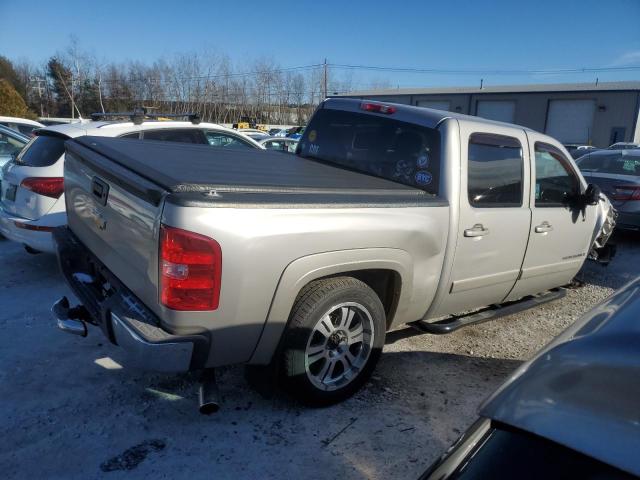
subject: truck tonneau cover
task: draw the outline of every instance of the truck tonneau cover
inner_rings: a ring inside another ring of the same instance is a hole
[[[155,141],[84,136],[67,141],[67,150],[89,164],[101,173],[108,173],[110,168],[104,157],[119,166],[114,169],[114,173],[120,172],[120,181],[123,167],[146,180],[147,194],[149,182],[170,193],[192,197],[196,192],[200,198],[203,192],[251,193],[256,198],[266,194],[283,193],[311,195],[318,193],[341,195],[367,194],[379,197],[404,197],[404,201],[433,201],[436,197],[421,190],[383,179],[326,165],[289,154],[259,150],[235,150],[209,146]]]

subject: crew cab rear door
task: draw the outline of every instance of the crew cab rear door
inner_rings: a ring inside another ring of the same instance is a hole
[[[448,288],[449,292],[436,309],[437,314],[455,313],[474,308],[502,302],[516,283],[525,254],[530,229],[531,215],[529,207],[529,179],[530,175],[526,134],[522,130],[494,125],[466,121],[460,123],[460,174],[459,219],[455,254]]]
[[[532,219],[528,249],[523,263],[521,276],[507,300],[515,300],[527,294],[532,294],[569,283],[581,267],[588,253],[593,240],[596,218],[596,206],[578,205],[570,200],[584,192],[586,184],[573,160],[561,148],[546,137],[533,132],[528,132],[530,155],[532,162],[532,185],[530,196]]]

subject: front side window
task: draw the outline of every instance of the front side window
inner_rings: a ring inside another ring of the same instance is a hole
[[[535,145],[535,171],[536,175],[535,186],[535,207],[562,207],[568,205],[574,197],[580,193],[580,180],[570,166],[569,162],[559,150],[551,145],[538,142]]]
[[[470,136],[468,151],[468,197],[470,205],[477,208],[490,208],[521,207],[523,198],[523,168],[524,164],[522,146],[517,139],[506,136],[481,133],[477,133]]]
[[[306,128],[299,143],[297,151],[300,156],[338,167],[385,179],[420,189],[432,194],[438,195],[440,164],[440,134],[439,130],[397,120],[392,115],[384,116],[328,109],[317,110],[310,123]]]
[[[254,148],[253,146],[242,140],[232,135],[227,134],[222,132],[210,131],[206,131],[205,135],[209,144],[210,145],[216,147],[222,147],[234,149],[239,149]]]

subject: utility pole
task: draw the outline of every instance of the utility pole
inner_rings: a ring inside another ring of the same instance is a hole
[[[327,60],[325,57],[323,67],[323,99],[327,99],[327,75],[328,77],[327,70]]]
[[[36,90],[38,94],[39,101],[40,107],[40,116],[44,118],[44,112],[43,107],[42,96],[43,90],[42,83],[44,83],[44,79],[39,76],[34,75],[29,78],[31,84],[31,88]]]

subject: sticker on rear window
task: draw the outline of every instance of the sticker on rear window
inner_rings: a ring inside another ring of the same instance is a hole
[[[308,140],[313,143],[316,139],[317,138],[317,134],[316,130],[312,130],[309,134]]]
[[[429,157],[427,153],[426,152],[419,156],[416,163],[419,168],[424,168],[428,166],[429,161]]]
[[[431,184],[432,180],[432,175],[430,172],[422,170],[415,173],[415,182],[420,185],[427,185]]]

